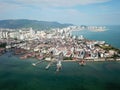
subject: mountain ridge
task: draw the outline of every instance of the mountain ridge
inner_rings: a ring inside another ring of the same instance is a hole
[[[0,20],[0,28],[6,28],[15,29],[28,28],[32,27],[33,29],[38,30],[48,30],[52,28],[62,28],[70,26],[73,26],[73,24],[62,24],[58,22],[53,21],[55,22],[49,21],[40,21],[36,20],[22,19],[8,19],[4,20]]]

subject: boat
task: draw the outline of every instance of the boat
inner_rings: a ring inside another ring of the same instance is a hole
[[[61,61],[58,61],[57,66],[57,71],[56,69],[57,73],[62,67]]]
[[[21,59],[26,59],[27,57],[27,55],[24,55],[19,58]]]
[[[86,62],[83,60],[82,60],[78,63],[82,66],[86,65]]]
[[[31,64],[34,66],[36,66],[36,64],[34,63]]]
[[[45,57],[42,56],[37,56],[37,59],[41,60]]]

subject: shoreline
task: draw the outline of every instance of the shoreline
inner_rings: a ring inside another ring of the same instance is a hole
[[[120,61],[120,58],[115,58],[117,59],[111,58],[106,58],[108,59],[103,58],[100,58],[96,59],[87,59],[75,60],[61,60],[61,62],[78,62],[82,60],[84,60],[86,62],[103,62],[108,61],[108,62],[112,61],[116,61],[114,62],[119,61]],[[20,58],[18,59],[23,60],[30,59],[28,58],[22,59]],[[44,61],[51,62],[52,60],[44,60]],[[1,55],[0,56],[4,55],[0,53]],[[38,60],[40,59],[34,58]],[[54,61],[55,61],[57,60],[53,60]],[[14,56],[16,56],[15,54]],[[32,58],[31,57],[31,59],[32,59]]]
[[[71,32],[76,31],[82,31],[87,30],[93,32],[103,32],[107,30],[108,29],[80,29],[76,30],[71,30]]]
[[[120,61],[120,58],[116,59],[110,58],[106,60],[104,59],[91,59],[87,60],[89,59],[84,59],[85,62],[109,62],[114,61],[115,62]],[[82,60],[80,60],[63,60],[60,62],[78,62]],[[45,61],[50,62],[52,61],[45,60]]]

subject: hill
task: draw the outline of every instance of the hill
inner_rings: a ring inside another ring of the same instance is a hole
[[[53,28],[62,28],[67,27],[72,25],[74,24],[63,24],[56,22],[41,21],[34,20],[22,19],[11,20],[13,19],[9,20],[0,20],[0,28],[6,28],[15,29],[26,28],[30,28],[31,27],[36,30],[47,30]]]

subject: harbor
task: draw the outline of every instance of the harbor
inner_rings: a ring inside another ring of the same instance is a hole
[[[97,49],[93,43],[94,41],[91,44],[93,45],[90,45],[89,40],[85,42],[87,42],[87,44],[83,44],[85,43],[79,41],[78,43],[81,43],[80,47],[75,47],[75,49],[70,47],[69,43],[72,44],[68,39],[68,41],[66,40],[67,44],[65,45],[67,48],[63,47],[64,45],[64,39],[62,42],[61,39],[40,39],[40,41],[37,40],[33,41],[26,41],[19,43],[13,40],[11,46],[8,45],[7,48],[2,48],[0,52],[1,53],[0,60],[0,89],[3,90],[9,90],[7,89],[16,90],[36,90],[40,89],[45,90],[75,90],[85,90],[83,89],[89,90],[93,89],[102,90],[107,90],[111,88],[113,90],[115,89],[118,90],[120,89],[119,84],[120,86],[120,77],[119,79],[120,73],[120,59],[117,57],[104,57],[104,54],[101,54],[106,52],[108,56],[110,52],[112,56],[113,52],[114,51],[102,52],[100,48],[98,51],[102,53],[100,54],[96,51],[94,51],[94,48]],[[83,36],[79,35],[81,36],[77,39],[83,39],[85,35],[82,32]],[[74,51],[74,54],[71,58],[71,54],[70,49]],[[69,51],[67,52],[62,52],[61,54],[61,51]],[[77,41],[73,40],[75,44],[76,42]],[[60,43],[63,42],[63,45],[58,43]],[[46,45],[48,44],[48,41],[50,45]],[[72,46],[77,46],[77,44],[75,45]],[[103,41],[100,43],[104,43]],[[37,43],[36,45],[33,43]],[[89,50],[87,49],[91,49],[91,51]],[[44,43],[40,43],[43,42],[44,40]],[[72,38],[75,39],[75,37]],[[62,46],[57,46],[60,45]]]
[[[17,57],[13,55],[12,57],[8,57],[7,54],[7,53],[0,57],[0,64],[1,62],[0,69],[0,86],[1,90],[7,89],[18,90],[25,90],[27,89],[32,90],[32,89],[36,90],[40,89],[45,90],[51,89],[56,90],[64,90],[72,88],[73,89],[81,89],[79,90],[86,88],[84,89],[90,90],[96,88],[98,88],[102,90],[108,90],[108,87],[112,88],[110,89],[115,89],[119,90],[120,80],[119,75],[120,77],[120,62],[105,62],[107,61],[101,62],[86,62],[86,65],[84,66],[80,66],[78,62],[62,62],[62,70],[61,68],[58,74],[56,71],[56,63],[51,64],[51,65],[47,71],[45,68],[45,67],[50,63],[46,61],[38,63],[35,67],[31,64],[39,61],[36,59],[30,59],[22,60],[22,61]],[[7,84],[7,88],[6,86]]]
[[[37,33],[31,28],[17,31],[18,32],[12,32],[14,31],[9,32],[10,33],[18,33],[20,34],[19,37],[15,37],[18,39],[14,39],[9,36],[8,32],[7,30],[3,30],[1,34],[7,33],[6,36],[1,38],[0,41],[0,54],[1,56],[8,52],[12,54],[8,55],[9,57],[13,56],[17,57],[22,61],[30,59],[34,59],[38,60],[30,64],[32,67],[33,65],[35,69],[36,68],[46,62],[47,62],[47,65],[45,66],[44,67],[45,70],[50,70],[54,65],[55,69],[54,72],[60,72],[65,69],[63,63],[67,62],[68,63],[73,62],[78,64],[80,68],[82,66],[87,66],[89,62],[116,62],[120,61],[120,49],[118,48],[116,48],[105,42],[107,41],[90,40],[85,37],[84,38],[84,34],[79,36],[70,34],[72,33],[73,28],[77,28],[72,26],[66,28],[61,29],[57,30],[59,29],[52,30],[51,32],[47,31],[41,31]],[[3,39],[6,37],[8,39]],[[22,33],[22,37],[21,35],[20,33]]]

